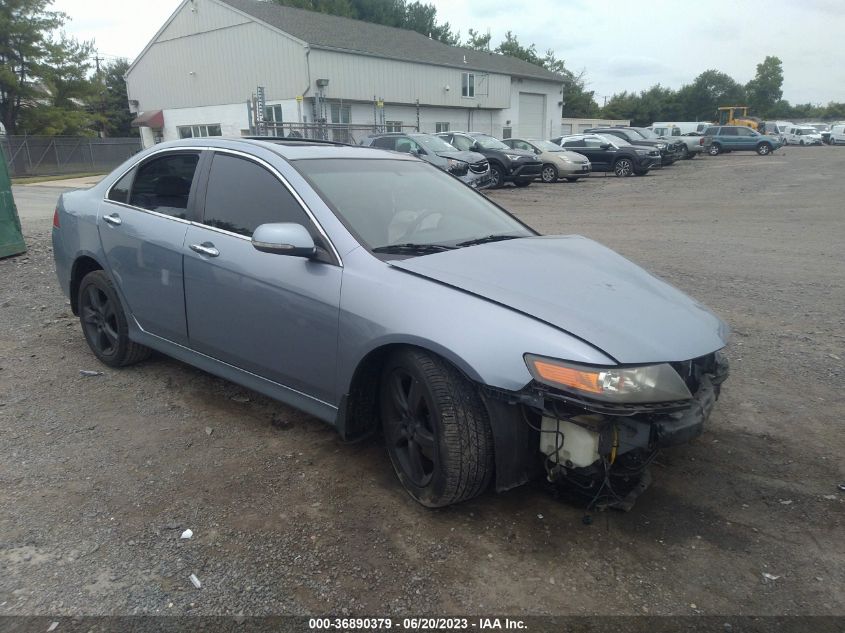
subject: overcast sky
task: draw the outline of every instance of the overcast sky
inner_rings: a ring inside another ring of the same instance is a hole
[[[710,0],[707,4],[693,0],[657,0],[635,3],[625,0],[532,0],[528,3],[517,0],[428,0],[437,6],[439,21],[447,21],[466,38],[468,28],[491,32],[494,46],[511,29],[525,46],[533,42],[541,53],[551,47],[572,71],[585,70],[589,88],[595,91],[600,106],[604,97],[625,90],[640,91],[657,83],[677,89],[706,69],[719,69],[743,84],[753,77],[757,64],[770,54],[782,58],[784,70],[784,97],[794,103],[845,102],[845,0]],[[141,3],[107,2],[100,0],[55,0],[53,7],[71,16],[65,30],[79,39],[94,39],[101,55],[134,58],[175,9],[180,0],[145,0]]]

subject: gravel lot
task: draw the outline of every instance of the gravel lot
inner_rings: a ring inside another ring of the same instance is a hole
[[[435,512],[418,506],[398,487],[379,442],[344,446],[330,427],[277,403],[162,356],[119,372],[97,364],[56,282],[52,263],[49,212],[60,189],[39,186],[15,187],[30,253],[0,263],[0,614],[431,614],[845,614],[845,504],[843,454],[845,326],[845,148],[823,147],[783,149],[770,158],[743,152],[686,161],[643,178],[620,179],[596,175],[588,181],[494,191],[493,198],[545,233],[580,233],[608,245],[706,303],[735,329],[728,353],[734,370],[705,434],[690,445],[664,453],[653,470],[655,482],[630,513],[604,512],[585,525],[583,507],[555,499],[540,487],[526,487]],[[104,375],[84,378],[79,370],[100,370]],[[188,579],[193,572],[203,583],[197,590]],[[186,527],[195,533],[191,540],[179,539]]]

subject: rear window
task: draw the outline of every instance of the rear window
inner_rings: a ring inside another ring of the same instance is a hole
[[[710,127],[705,130],[704,134],[707,136],[714,136],[718,134],[719,127]]]

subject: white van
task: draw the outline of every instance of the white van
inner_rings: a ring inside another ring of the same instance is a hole
[[[694,133],[703,134],[704,130],[714,124],[707,122],[700,121],[698,122],[655,122],[649,127],[659,136],[681,136],[685,134]]]
[[[831,127],[830,134],[830,144],[833,145],[841,144],[845,144],[845,124],[836,124]]]
[[[794,126],[786,128],[784,135],[786,144],[811,145],[822,145],[823,143],[821,134],[814,128],[807,126]]]

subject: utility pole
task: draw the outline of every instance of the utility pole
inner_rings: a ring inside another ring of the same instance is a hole
[[[105,136],[104,123],[105,112],[104,95],[104,85],[102,81],[100,63],[104,58],[99,56],[98,52],[95,48],[94,53],[95,53],[94,57],[96,72],[96,79],[99,85],[99,108],[98,108],[101,118],[98,125],[98,135],[101,139]]]

